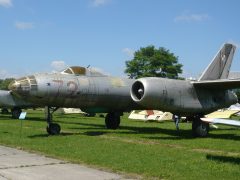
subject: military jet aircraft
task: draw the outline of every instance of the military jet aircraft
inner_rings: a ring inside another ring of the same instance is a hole
[[[224,45],[204,72],[198,81],[178,80],[148,77],[136,80],[113,77],[104,75],[91,69],[82,67],[70,67],[59,73],[54,73],[36,74],[18,79],[9,84],[9,92],[3,92],[7,95],[0,95],[0,100],[2,96],[9,97],[11,103],[17,112],[21,112],[19,107],[31,107],[32,105],[42,107],[46,107],[47,132],[50,134],[56,134],[60,133],[60,126],[52,121],[52,114],[58,107],[76,108],[80,108],[84,111],[90,113],[104,112],[107,113],[105,120],[106,127],[112,129],[118,128],[120,123],[120,117],[123,112],[135,109],[157,109],[174,113],[179,116],[185,116],[193,121],[192,129],[195,136],[207,136],[209,129],[209,124],[200,120],[204,115],[221,108],[227,107],[237,102],[237,98],[231,89],[240,87],[240,80],[227,80],[232,60],[236,47],[231,44],[224,44]],[[8,103],[5,101],[5,107]]]
[[[57,123],[52,123],[52,113],[60,107],[73,108],[79,108],[83,111],[89,113],[107,113],[105,120],[106,127],[110,129],[117,129],[120,123],[120,117],[123,112],[132,110],[133,109],[138,109],[141,107],[131,99],[130,92],[130,88],[134,80],[107,76],[92,69],[83,67],[73,66],[59,73],[55,73],[37,74],[21,78],[13,81],[9,86],[10,92],[7,93],[12,97],[24,101],[18,104],[31,107],[31,105],[42,107],[46,107],[47,114],[46,119],[48,124],[47,128],[48,134],[58,134],[60,131],[60,127]],[[14,110],[21,112],[17,105]]]

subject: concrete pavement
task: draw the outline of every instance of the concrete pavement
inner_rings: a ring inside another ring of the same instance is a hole
[[[73,180],[78,179],[97,180],[123,179],[125,178],[117,174],[102,171],[86,167],[81,165],[72,164],[60,160],[49,158],[39,155],[31,153],[26,152],[8,147],[0,146],[0,179],[25,180],[49,180],[56,179],[61,180],[66,179]]]

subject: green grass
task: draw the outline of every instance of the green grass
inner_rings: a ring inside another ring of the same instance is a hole
[[[61,136],[48,136],[46,132],[46,123],[44,119],[44,113],[41,111],[28,111],[27,119],[22,121],[22,130],[20,120],[12,120],[9,115],[2,115],[0,118],[0,143],[7,146],[16,147],[26,150],[69,161],[75,163],[85,164],[89,166],[114,172],[118,172],[148,179],[156,178],[159,179],[240,179],[240,129],[226,126],[219,126],[220,128],[216,130],[212,130],[207,138],[192,138],[191,133],[191,123],[180,123],[180,132],[176,132],[174,123],[170,122],[159,123],[155,122],[147,123],[136,121],[128,120],[126,115],[122,118],[121,127],[117,130],[106,130],[103,118],[96,117],[92,118],[82,117],[78,115],[54,115],[55,122],[60,123],[62,130]]]

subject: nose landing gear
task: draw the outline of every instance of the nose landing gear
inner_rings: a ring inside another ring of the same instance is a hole
[[[55,123],[52,122],[52,115],[58,108],[59,107],[54,108],[47,106],[45,108],[46,118],[47,124],[48,124],[46,129],[49,135],[56,135],[60,134],[61,128],[59,124]]]

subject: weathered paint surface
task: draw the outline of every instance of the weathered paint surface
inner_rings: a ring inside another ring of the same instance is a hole
[[[133,85],[133,87],[131,91],[132,97],[135,101],[142,105],[146,108],[156,109],[160,108],[160,110],[165,111],[169,111],[176,114],[185,115],[197,114],[198,113],[203,113],[203,114],[214,111],[220,108],[228,107],[232,104],[236,103],[237,99],[234,93],[230,91],[226,90],[224,91],[214,90],[203,88],[195,88],[191,81],[175,80],[166,79],[160,78],[143,78],[136,81],[136,83],[142,84],[142,87],[144,87],[144,94],[140,98],[135,95],[138,93],[138,88]]]
[[[139,109],[140,105],[138,105],[131,99],[130,92],[130,88],[134,80],[113,77],[105,76],[92,76],[69,74],[55,73],[50,74],[36,74],[30,78],[34,77],[35,81],[31,81],[29,77],[25,77],[14,81],[10,86],[13,92],[22,99],[28,102],[45,106],[47,105],[57,107],[69,107],[85,109],[91,111],[102,111],[106,112],[118,110],[121,111],[126,111],[130,110],[134,108]],[[34,82],[34,86],[33,86],[32,82]]]
[[[236,48],[233,44],[226,43],[220,50],[206,69],[198,82],[196,82],[148,77],[150,78],[142,78],[135,81],[130,79],[119,78],[107,76],[90,69],[82,67],[71,67],[60,73],[44,74],[37,74],[19,79],[11,83],[9,87],[14,95],[24,101],[43,106],[80,108],[86,110],[106,112],[121,111],[119,112],[135,109],[156,109],[164,111],[168,111],[180,115],[198,115],[207,114],[220,108],[226,107],[237,102],[237,98],[233,92],[228,89],[239,87],[240,81],[227,79],[232,60]]]

